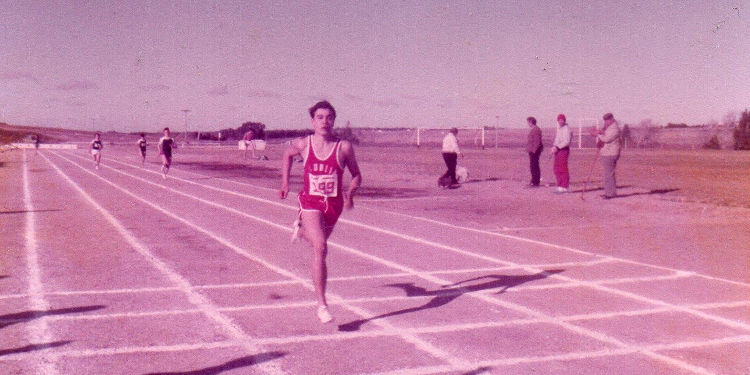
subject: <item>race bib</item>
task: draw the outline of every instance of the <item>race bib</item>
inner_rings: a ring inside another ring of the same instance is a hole
[[[309,181],[310,183],[309,188],[309,195],[313,196],[332,197],[337,196],[338,188],[336,175],[317,175],[309,174]]]

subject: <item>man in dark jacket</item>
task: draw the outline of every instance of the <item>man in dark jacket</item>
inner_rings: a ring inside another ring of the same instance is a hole
[[[527,122],[530,129],[526,149],[529,155],[530,161],[531,180],[529,186],[532,187],[538,187],[540,183],[540,172],[539,159],[543,149],[541,129],[536,125],[537,121],[534,117],[528,117]]]

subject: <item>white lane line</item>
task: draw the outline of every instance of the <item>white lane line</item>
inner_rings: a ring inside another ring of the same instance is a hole
[[[474,228],[460,226],[431,219],[418,216],[400,213],[381,209],[376,209],[380,213],[387,213],[396,216],[400,216],[449,228],[503,238],[557,249],[575,253],[582,255],[597,256],[601,255],[587,251],[567,246],[559,245],[543,241],[508,234],[500,233]],[[688,272],[702,278],[738,285],[750,287],[750,283],[745,283],[737,281],[703,274],[691,271],[662,266],[611,256],[606,257],[619,262],[641,266],[672,272]],[[338,221],[349,222],[343,218]],[[370,210],[376,210],[372,208],[363,207]],[[360,223],[350,222],[356,225]],[[367,226],[364,223],[359,225]]]
[[[560,326],[577,334],[590,337],[619,347],[628,347],[629,345],[615,338],[599,332],[556,319],[541,312],[516,304],[499,300],[480,294],[470,295],[492,304],[517,311]],[[410,272],[420,278],[441,285],[449,284],[451,282],[373,255],[330,241],[329,244],[359,256],[404,272]],[[239,215],[251,218],[276,228],[280,228],[288,231],[290,229],[269,221],[214,202],[207,201],[201,198],[166,187],[113,168],[116,172],[154,185],[173,192],[235,213]],[[467,255],[478,257],[487,261],[504,265],[517,267],[520,265],[487,256],[475,254],[464,250],[411,236],[394,234],[398,237],[408,237],[411,241],[422,243]],[[645,355],[696,373],[703,374],[708,373],[703,369],[697,368],[689,363],[668,358],[657,353],[646,351]],[[439,358],[453,358],[448,354],[441,351],[430,344],[427,348],[441,354],[435,356]],[[377,232],[393,232],[364,225]],[[362,309],[346,306],[352,309],[357,309],[363,317],[368,315]],[[128,191],[104,179],[102,180],[123,191]],[[341,302],[340,296],[333,296],[332,301]],[[534,269],[526,269],[531,272],[541,272],[544,270]],[[576,282],[576,280],[561,277],[561,279],[572,282]],[[376,319],[375,324],[386,323]],[[461,362],[445,360],[450,363],[455,364]],[[133,195],[136,198],[143,201],[143,199]],[[553,275],[550,277],[559,277],[559,275]],[[420,343],[424,342],[414,337]],[[206,232],[201,228],[195,229]],[[387,328],[392,329],[389,323]],[[71,163],[76,164],[66,158]]]
[[[523,364],[539,364],[545,362],[563,362],[577,360],[623,356],[639,354],[640,350],[636,348],[624,348],[609,351],[605,350],[599,351],[583,351],[543,356],[534,356],[478,361],[467,367],[461,368],[449,368],[445,366],[428,366],[408,368],[391,371],[370,373],[365,375],[407,375],[444,373],[450,371],[478,371],[482,369],[489,371],[502,371],[502,367]],[[750,342],[750,336],[734,336],[734,337],[698,342],[683,342],[671,344],[653,345],[644,348],[650,351],[662,351],[686,349],[694,349],[731,344]],[[484,374],[483,370],[477,374]]]
[[[590,283],[603,286],[610,285],[614,285],[638,282],[647,282],[671,280],[675,280],[690,277],[691,275],[676,273],[677,274],[658,276],[611,279],[589,280]],[[581,282],[577,281],[554,283],[556,284],[545,284],[539,285],[521,286],[509,289],[505,292],[517,292],[527,290],[565,289],[579,287]]]
[[[253,339],[244,333],[242,328],[225,315],[219,312],[217,308],[206,298],[192,289],[192,285],[169,265],[151,253],[147,246],[130,233],[113,215],[97,202],[79,185],[66,174],[51,160],[42,154],[45,159],[57,172],[65,180],[94,208],[112,225],[127,243],[173,283],[187,296],[189,302],[197,306],[202,313],[222,327],[227,335],[235,340],[250,354],[260,354],[264,349],[253,343]],[[258,366],[270,374],[284,374],[277,363],[265,362]],[[96,177],[100,177],[82,167],[80,168]]]
[[[165,345],[141,346],[132,346],[112,348],[87,349],[69,350],[60,350],[55,353],[57,356],[67,358],[94,357],[128,354],[161,353],[171,353],[192,351],[207,350],[237,347],[237,342],[233,340],[225,340],[227,341],[208,342],[189,344]],[[6,356],[0,357],[0,362],[5,360],[32,359],[36,357],[31,353],[20,353]]]
[[[651,268],[672,272],[688,272],[702,278],[738,285],[750,287],[750,283],[745,283],[703,274],[691,271],[678,269],[662,266],[611,256],[606,256],[575,248],[508,234],[501,233],[456,225],[418,216],[406,214],[385,210],[378,208],[377,209],[364,206],[363,209],[374,210],[380,213],[385,213],[396,216],[406,217],[411,219],[458,230],[462,230],[485,235],[523,242],[593,257],[610,259],[620,262]],[[256,197],[248,194],[239,193],[226,189],[211,186],[175,177],[175,179],[204,188],[229,194],[263,203],[285,208],[292,210],[297,210],[296,206],[283,204],[278,202]],[[412,236],[371,226],[363,223],[340,217],[339,222],[348,224],[394,236],[411,241]],[[118,162],[120,164],[132,167],[130,164]],[[245,184],[237,182],[239,184],[255,187],[255,185]],[[158,172],[150,172],[158,175]],[[262,188],[268,190],[274,189]]]
[[[454,333],[462,331],[536,324],[549,324],[547,320],[533,319],[510,319],[512,320],[436,325],[438,326],[424,326],[415,328],[403,327],[401,330],[415,334],[440,333]],[[50,317],[50,321],[75,321],[129,319],[148,317],[162,317],[198,314],[202,312],[197,309],[188,309],[186,310],[164,310],[148,312],[131,312]],[[681,312],[667,307],[661,307],[638,310],[583,314],[557,317],[560,321],[573,322],[580,321],[603,320],[627,317],[645,316],[666,313]],[[217,308],[220,313],[237,313],[261,310],[286,310],[294,308],[309,308],[315,306],[316,301],[303,301],[276,305],[252,305]],[[329,336],[294,335],[276,338],[274,343],[301,343],[320,339],[337,341],[351,336],[338,336],[345,333],[340,332]],[[352,304],[403,300],[413,301],[419,298],[407,297],[379,297],[373,298],[350,299],[345,302]],[[370,337],[381,336],[398,336],[398,331],[377,331],[365,331]],[[697,308],[705,308],[701,305],[692,305],[684,307]],[[268,338],[259,338],[255,342],[267,341]],[[727,303],[726,306],[734,306],[736,303]],[[745,306],[750,305],[750,301],[745,301]]]
[[[290,203],[284,203],[261,198],[227,189],[204,184],[186,179],[171,175],[167,178],[174,180],[201,187],[207,189],[259,202],[291,210],[297,210],[297,206]],[[152,181],[146,180],[142,178],[110,166],[110,168],[114,171],[127,176],[154,184]],[[115,160],[116,163],[141,171],[160,176],[160,172],[148,170],[144,170],[133,167],[129,164],[121,162]],[[250,186],[267,190],[272,190],[277,193],[277,190],[250,185]],[[78,155],[74,155],[80,159],[84,157]],[[163,186],[158,184],[154,185]]]
[[[569,267],[583,267],[610,262],[612,261],[605,258],[586,262],[571,262],[540,264],[523,264],[518,267],[506,266],[438,270],[426,271],[427,274],[442,275],[493,272],[499,272],[530,267],[550,269]],[[111,294],[131,294],[176,291],[178,287],[144,287],[142,288],[134,288],[90,290],[53,291],[45,293],[46,296],[104,295]],[[300,284],[294,280],[275,281],[248,283],[216,284],[193,285],[196,290],[211,289],[221,289],[244,288]],[[411,276],[411,273],[401,272],[390,273],[355,276],[344,276],[330,277],[328,282],[373,280],[394,278]],[[9,294],[0,296],[0,300],[6,299],[29,298],[29,294]],[[607,279],[596,283],[615,282],[620,279]],[[561,283],[558,285],[564,285],[569,283]]]
[[[586,336],[620,347],[628,347],[629,345],[615,338],[600,332],[559,320],[544,313],[524,306],[497,299],[481,294],[469,295],[486,302],[526,314],[558,325],[577,334]],[[329,245],[337,247],[345,251],[404,272],[410,272],[421,279],[441,285],[451,284],[449,280],[445,280],[414,269],[355,249],[329,240]],[[512,262],[504,261],[496,258],[473,253],[468,251],[419,238],[361,224],[357,224],[377,232],[389,233],[408,240],[479,258],[487,261],[504,265],[518,267],[519,265]],[[639,301],[649,301],[656,305],[671,305],[663,301],[654,300],[638,295],[596,285],[582,281],[576,280],[558,275],[549,275],[552,277],[566,281],[576,283],[580,286],[594,287],[598,290],[609,291],[626,297],[630,296]],[[696,373],[705,374],[706,370],[692,365],[686,362],[668,358],[655,352],[643,351],[645,355]],[[147,182],[190,198],[216,206],[223,206],[228,210],[250,218],[256,217],[213,202],[207,202],[201,198],[150,182],[131,175],[134,178]],[[700,312],[682,309],[682,311],[701,315],[712,320],[730,324],[734,326],[742,324]],[[531,268],[526,268],[528,272],[535,273],[544,272],[544,270]],[[279,225],[259,218],[257,220],[279,228]],[[130,175],[125,172],[114,170],[125,175]]]
[[[170,169],[170,175],[174,174],[182,174],[193,175],[205,179],[209,179],[226,182],[237,185],[269,191],[274,193],[278,193],[278,189],[270,188],[229,179],[221,177],[212,176],[186,170],[179,168],[179,163],[176,163],[177,168]],[[121,158],[108,158],[108,160],[112,160],[119,164],[129,167],[136,170],[140,170],[157,175],[161,175],[161,172],[143,168],[137,165],[121,161]],[[182,178],[178,178],[179,180],[183,180]],[[187,182],[190,180],[184,180]]]
[[[266,267],[285,277],[298,281],[309,290],[314,290],[312,284],[291,272],[254,255],[224,238],[192,222],[180,217],[156,204],[147,200],[77,164],[73,161],[59,154],[54,153],[59,157],[115,188],[165,215],[170,217],[197,231],[206,235],[237,253]],[[464,365],[465,360],[457,358],[414,335],[399,332],[399,337],[432,356],[453,365]],[[343,305],[350,311],[362,317],[373,316],[371,312],[350,304],[340,303],[344,299],[330,292],[330,299]],[[247,214],[213,202],[207,201],[189,194],[180,192],[170,188],[164,187],[169,190],[214,206],[235,212],[243,216]],[[384,320],[377,320],[374,324],[388,331],[398,331],[391,324]],[[257,218],[270,226],[287,231],[292,229],[263,219]],[[127,173],[105,166],[118,172],[127,175]],[[131,175],[133,178],[142,179]],[[146,182],[151,183],[150,181],[142,180]]]
[[[28,278],[28,290],[31,310],[34,311],[34,320],[27,325],[32,345],[41,345],[53,342],[53,336],[49,329],[48,318],[44,315],[51,307],[44,297],[44,289],[41,277],[41,269],[39,263],[39,250],[36,235],[36,217],[32,200],[29,178],[27,152],[23,149],[23,179],[24,207],[26,211],[25,234],[25,248]],[[35,363],[40,373],[53,375],[58,373],[57,363],[52,358],[42,351],[42,360]]]
[[[662,351],[693,349],[698,349],[723,345],[742,344],[750,342],[750,336],[742,335],[703,341],[694,341],[649,345],[642,348],[633,347],[616,349],[571,352],[544,356],[531,356],[484,360],[464,364],[460,366],[450,365],[427,366],[407,368],[384,372],[370,373],[371,374],[429,374],[456,371],[470,371],[480,367],[491,368],[527,363],[560,362],[586,359],[625,356],[633,354],[638,354],[644,349],[651,351]],[[61,357],[77,358],[86,357],[95,357],[113,355],[151,353],[172,353],[227,348],[237,345],[232,341],[219,341],[196,344],[187,344],[152,346],[136,346],[115,348],[70,350],[58,352]],[[312,340],[317,341],[328,341],[332,339],[344,340],[368,337],[382,337],[382,332],[369,332],[329,335],[313,335]],[[35,358],[31,352],[0,357],[0,362]],[[291,343],[283,338],[269,338],[261,341],[265,345],[278,345]]]
[[[391,202],[395,202],[408,201],[435,199],[435,197],[431,195],[427,196],[414,197],[392,198],[368,198],[362,197],[358,200],[363,203]]]
[[[555,318],[563,321],[598,320],[622,317],[650,315],[667,312],[681,312],[681,308],[700,309],[712,309],[745,307],[750,306],[750,300],[718,303],[679,305],[677,309],[665,306],[650,308],[560,316]],[[172,309],[166,310],[96,314],[50,316],[47,321],[105,320],[132,317],[180,315],[193,314],[201,311],[197,309]],[[305,308],[315,306],[316,302],[312,300],[302,300],[294,302],[266,304],[246,304],[248,305],[218,307],[217,310],[221,312],[244,312],[258,310],[281,310],[295,308]],[[461,330],[483,327],[492,327],[508,325],[517,320],[499,321],[443,325],[435,327],[418,327],[415,332],[429,332]],[[400,301],[415,301],[428,300],[434,297],[426,296],[409,297],[405,296],[386,296],[378,297],[347,298],[341,302],[349,304],[363,304]],[[537,319],[522,319],[519,321],[535,323],[543,323],[548,321]],[[2,319],[0,322],[14,322],[16,319]],[[402,328],[407,331],[415,329],[409,328]],[[468,294],[478,294],[482,292],[472,292]],[[387,335],[396,333],[383,333]]]

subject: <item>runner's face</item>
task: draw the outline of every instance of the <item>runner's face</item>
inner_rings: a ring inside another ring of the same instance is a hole
[[[170,135],[170,131],[168,130],[164,130],[163,134],[165,135],[163,136],[169,137]]]
[[[313,127],[314,131],[319,134],[328,134],[332,130],[334,123],[335,119],[332,113],[329,109],[324,108],[320,108],[315,111],[313,118],[311,120]]]

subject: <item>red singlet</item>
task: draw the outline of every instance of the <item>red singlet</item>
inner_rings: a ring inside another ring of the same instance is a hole
[[[308,153],[304,163],[303,180],[303,190],[299,193],[300,210],[316,210],[322,212],[326,227],[333,227],[337,221],[343,209],[342,179],[344,169],[338,164],[338,154],[341,142],[337,141],[329,155],[319,158],[315,153],[310,136],[308,140]]]

